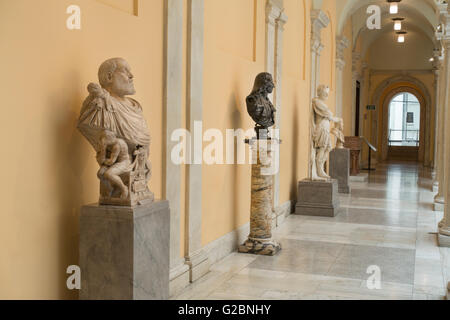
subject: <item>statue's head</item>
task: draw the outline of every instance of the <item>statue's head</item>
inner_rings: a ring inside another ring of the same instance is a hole
[[[122,58],[113,58],[103,62],[99,69],[98,74],[100,85],[105,89],[111,93],[121,97],[135,94],[135,90],[133,80],[134,76],[131,72],[131,69],[127,61]]]
[[[329,95],[330,90],[328,86],[324,85],[319,85],[318,89],[317,90],[317,94],[320,99],[327,99]]]
[[[264,72],[259,74],[258,74],[255,80],[254,86],[253,88],[253,92],[262,91],[263,91],[268,94],[272,93],[275,86],[274,83],[272,75],[269,73]]]

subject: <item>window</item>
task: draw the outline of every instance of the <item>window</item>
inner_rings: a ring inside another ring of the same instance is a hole
[[[411,146],[418,147],[420,142],[420,104],[418,100],[414,95],[405,92],[394,97],[389,106],[389,146]]]

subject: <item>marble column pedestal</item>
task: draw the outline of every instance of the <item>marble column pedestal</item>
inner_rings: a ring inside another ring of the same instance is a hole
[[[281,250],[281,245],[272,238],[272,204],[274,175],[275,173],[273,166],[274,162],[272,148],[273,141],[269,140],[259,140],[253,139],[248,142],[252,151],[252,158],[251,195],[250,232],[248,239],[237,249],[241,253],[246,253],[272,256]]]
[[[349,179],[350,173],[350,153],[349,149],[342,148],[340,149],[335,149],[331,151],[329,156],[330,158],[329,162],[330,166],[329,168],[330,172],[330,176],[338,181],[338,189],[339,193],[348,194],[350,193]]]
[[[338,182],[334,179],[330,181],[311,181],[310,179],[306,179],[299,182],[298,187],[298,195],[295,214],[301,215],[335,217],[338,213],[340,205],[338,191]]]
[[[169,299],[169,252],[170,214],[168,201],[156,201],[148,204],[131,207],[88,205],[82,207],[80,219],[80,245],[79,249],[81,274],[81,284],[80,299],[85,300],[142,300]]]

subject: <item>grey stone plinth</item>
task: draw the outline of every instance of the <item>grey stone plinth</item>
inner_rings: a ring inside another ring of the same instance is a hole
[[[80,219],[80,254],[81,284],[80,299],[87,300],[97,299],[118,300],[140,300],[169,299],[169,248],[170,215],[168,201],[157,201],[148,204],[131,207],[88,205],[82,207]]]
[[[307,179],[299,182],[298,187],[298,196],[295,214],[313,216],[322,216],[333,217],[337,215],[339,207],[338,182],[334,179],[330,181],[320,182],[322,181],[312,181]]]
[[[447,288],[447,300],[450,300],[450,283],[449,281]]]
[[[349,181],[350,171],[350,153],[349,149],[344,148],[340,149],[335,149],[331,151],[329,156],[330,158],[330,164],[329,166],[330,176],[338,181],[338,189],[339,193],[343,193],[346,194],[350,193]]]

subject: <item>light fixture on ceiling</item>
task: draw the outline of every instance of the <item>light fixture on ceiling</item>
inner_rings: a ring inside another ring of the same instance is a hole
[[[395,33],[399,36],[398,37],[397,41],[400,43],[404,43],[405,41],[405,35],[408,33],[405,31],[399,31]]]
[[[434,60],[434,58],[432,56],[429,60],[429,62],[433,62]]]
[[[398,31],[402,30],[402,22],[404,19],[405,18],[398,17],[396,18],[391,19],[394,21],[394,30]]]
[[[390,5],[390,14],[397,14],[399,10],[398,7],[398,3],[402,1],[400,0],[387,0]]]

